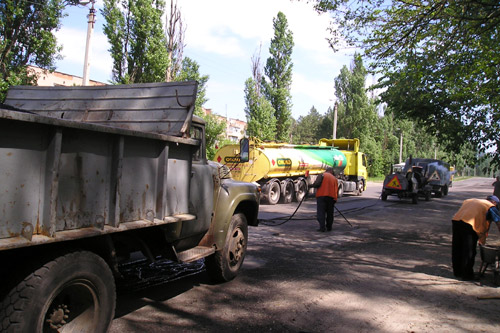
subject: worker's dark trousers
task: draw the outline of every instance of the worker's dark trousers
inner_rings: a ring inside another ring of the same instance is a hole
[[[474,273],[473,269],[476,253],[478,237],[471,225],[461,221],[452,221],[452,258],[453,272],[456,277],[460,277],[466,280],[470,280],[474,278]]]
[[[316,197],[317,201],[317,219],[319,223],[321,230],[331,230],[333,225],[334,217],[334,207],[335,201],[332,197],[326,196]],[[326,218],[326,226],[325,223],[325,216]]]

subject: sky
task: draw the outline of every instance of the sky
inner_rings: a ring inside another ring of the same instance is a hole
[[[292,53],[293,72],[291,89],[292,101],[292,115],[295,119],[307,115],[313,106],[322,114],[326,113],[329,107],[335,105],[334,80],[340,73],[340,69],[345,65],[349,67],[355,50],[349,49],[333,52],[327,42],[330,19],[328,14],[318,15],[308,1],[284,0],[254,0],[250,1],[234,0],[178,0],[178,4],[186,30],[184,56],[191,58],[200,65],[200,74],[210,76],[207,85],[207,101],[203,106],[217,114],[231,118],[245,120],[244,82],[251,77],[252,57],[260,52],[261,63],[264,65],[269,55],[269,46],[274,33],[273,22],[279,11],[284,13],[288,21],[288,29],[293,33],[294,47]],[[67,16],[62,20],[61,28],[56,34],[59,44],[63,46],[62,54],[63,59],[56,62],[56,71],[83,77],[83,68],[87,31],[87,16],[90,9],[88,5],[66,9]],[[90,79],[110,83],[111,77],[112,61],[106,36],[102,32],[104,20],[100,12],[103,4],[101,0],[96,0],[96,23],[91,40],[90,59]],[[167,0],[167,8],[170,9],[170,0]]]

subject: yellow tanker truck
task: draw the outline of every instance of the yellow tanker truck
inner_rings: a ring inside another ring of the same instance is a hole
[[[250,141],[249,160],[243,163],[240,159],[240,144],[234,144],[226,145],[218,150],[215,156],[214,161],[224,164],[230,169],[234,179],[243,181],[258,183],[261,187],[261,199],[271,204],[292,202],[292,200],[301,201],[308,192],[310,186],[319,174],[323,173],[327,166],[332,166],[339,181],[339,197],[346,193],[360,195],[366,189],[367,171],[366,155],[359,151],[359,139],[321,139],[317,145],[295,145],[279,143],[267,143],[256,141]]]

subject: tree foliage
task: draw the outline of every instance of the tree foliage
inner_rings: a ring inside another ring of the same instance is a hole
[[[28,1],[12,0],[3,0],[0,4],[0,101],[4,100],[7,89],[10,85],[25,84],[34,84],[36,80],[33,73],[28,72],[27,65],[31,64],[46,69],[53,70],[55,61],[61,49],[57,42],[54,32],[60,28],[60,21],[64,15],[63,11],[66,5],[77,5],[78,0],[32,0]]]
[[[255,137],[261,140],[274,140],[276,133],[276,120],[274,116],[274,109],[268,100],[263,95],[259,94],[258,83],[250,78],[249,77],[245,83],[245,102],[246,104],[245,111],[247,119],[247,132],[249,136]]]
[[[322,124],[323,117],[317,110],[313,105],[309,112],[306,116],[301,116],[298,118],[296,126],[294,127],[293,136],[293,143],[300,143],[315,144],[322,138],[320,130],[321,122]]]
[[[338,135],[343,136],[347,138],[367,136],[371,136],[376,118],[376,109],[373,101],[370,101],[365,86],[367,71],[360,56],[355,54],[350,70],[345,66],[341,69],[341,73],[335,80],[335,93],[338,103]]]
[[[193,80],[198,82],[198,88],[197,97],[195,103],[195,114],[205,120],[206,124],[205,129],[205,137],[207,158],[211,160],[215,156],[216,148],[216,143],[223,140],[223,135],[226,130],[226,124],[224,121],[220,121],[216,116],[209,113],[204,114],[202,107],[208,100],[206,97],[206,87],[209,77],[208,75],[200,75],[199,66],[197,62],[187,57],[185,57],[182,62],[182,67],[180,71],[176,76],[176,81],[184,81]]]
[[[162,18],[165,7],[164,0],[104,0],[104,8],[100,11],[105,19],[104,32],[111,46],[110,50],[113,61],[113,67],[112,74],[114,82],[123,84],[134,83],[157,82],[164,81],[167,68],[169,64],[165,33],[163,29]]]
[[[184,46],[184,38],[186,29],[183,22],[181,12],[177,5],[177,0],[171,0],[170,12],[166,16],[166,46],[168,54],[169,65],[167,68],[165,75],[165,81],[169,82],[174,80],[181,70],[182,66]]]
[[[355,56],[349,70],[345,65],[335,80],[335,84],[338,107],[338,119],[337,138],[359,138],[361,145],[360,149],[368,156],[369,162],[368,172],[370,176],[381,176],[388,173],[392,164],[405,161],[410,155],[422,158],[436,158],[441,159],[453,165],[459,170],[471,165],[474,158],[473,150],[464,146],[460,150],[451,152],[438,143],[435,135],[429,131],[425,124],[419,121],[406,119],[397,116],[390,107],[385,107],[379,115],[373,100],[368,97],[365,85],[367,72],[360,57]],[[299,118],[293,132],[294,143],[316,143],[321,137],[332,138],[333,109],[329,108],[325,115],[321,115],[313,108],[307,116]]]
[[[500,96],[499,92],[500,80],[500,2],[490,0],[480,1],[460,0],[456,1],[440,0],[419,1],[415,0],[370,1],[318,0],[315,5],[318,10],[331,12],[339,24],[331,29],[332,34],[331,45],[336,49],[344,37],[347,42],[364,48],[366,56],[373,60],[373,67],[380,71],[382,76],[378,86],[386,89],[381,97],[393,110],[396,115],[414,119],[424,124],[430,133],[436,134],[440,143],[450,151],[461,149],[468,142],[481,151],[496,148],[494,164],[500,165],[500,138],[498,134],[500,127]]]
[[[271,104],[262,93],[261,85],[263,76],[260,60],[260,48],[259,52],[252,56],[252,78],[248,78],[245,83],[245,87],[244,91],[245,95],[245,112],[247,120],[247,132],[249,136],[255,137],[261,140],[274,140],[276,135],[276,124],[275,111]]]
[[[293,38],[293,34],[288,28],[288,22],[285,15],[280,11],[275,19],[273,19],[274,35],[271,41],[269,51],[271,55],[267,60],[264,70],[266,77],[262,81],[262,86],[266,97],[270,102],[275,111],[276,125],[276,139],[279,141],[289,141],[289,136],[291,121],[291,110],[292,106],[290,90],[292,81],[292,71],[293,65],[291,61],[292,50],[294,45]]]

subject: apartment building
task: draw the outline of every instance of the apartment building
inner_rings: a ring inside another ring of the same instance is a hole
[[[211,114],[217,117],[219,121],[226,123],[226,136],[225,134],[226,139],[230,140],[234,142],[239,142],[240,139],[246,136],[247,122],[237,119],[226,117],[221,116],[213,113],[211,109],[207,109],[203,108],[203,112],[206,114]]]

